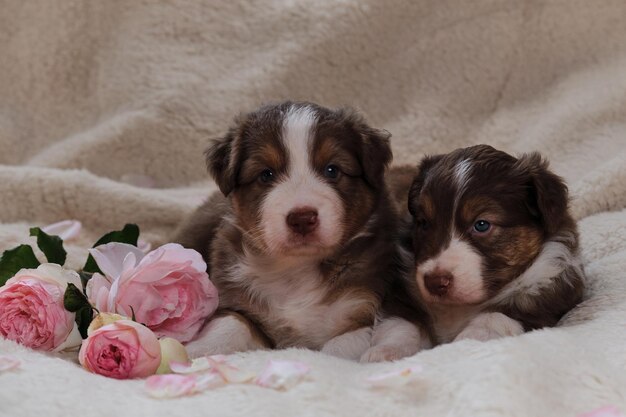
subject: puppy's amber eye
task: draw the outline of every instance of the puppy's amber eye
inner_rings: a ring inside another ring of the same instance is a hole
[[[338,166],[332,164],[328,164],[324,169],[323,173],[326,178],[333,179],[333,180],[338,178],[340,174],[340,170]]]
[[[270,169],[264,169],[259,176],[259,181],[262,183],[266,184],[270,183],[274,180],[275,176],[273,171]]]
[[[473,229],[474,231],[480,234],[485,233],[489,231],[491,227],[491,225],[488,221],[484,220],[479,220],[474,224]]]

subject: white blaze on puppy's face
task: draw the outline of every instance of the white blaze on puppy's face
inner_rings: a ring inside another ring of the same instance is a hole
[[[417,267],[416,277],[420,292],[427,302],[437,302],[455,304],[469,304],[483,302],[487,297],[487,292],[484,286],[482,274],[482,258],[476,252],[470,244],[454,236],[450,242],[449,246],[437,255]],[[447,293],[442,296],[433,295],[428,290],[425,283],[425,275],[443,272],[451,274],[451,282]]]
[[[286,174],[277,182],[266,196],[261,207],[261,225],[265,242],[271,252],[300,255],[324,253],[339,243],[343,230],[341,223],[344,213],[343,205],[336,191],[319,177],[311,166],[315,125],[317,121],[317,116],[314,110],[308,107],[292,107],[284,117],[282,129],[282,141],[287,152],[288,165]],[[287,216],[291,213],[302,209],[317,212],[317,227],[311,232],[304,235],[293,232],[288,225]]]

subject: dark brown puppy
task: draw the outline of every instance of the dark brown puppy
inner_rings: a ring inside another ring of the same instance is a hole
[[[425,157],[419,166],[419,171],[410,188],[408,208],[413,217],[412,234],[416,267],[415,278],[419,294],[430,313],[437,341],[441,343],[464,338],[484,340],[507,335],[519,334],[526,330],[555,325],[561,317],[581,300],[583,289],[583,271],[579,257],[577,227],[568,210],[568,192],[563,180],[548,169],[548,163],[537,153],[522,155],[519,159],[486,145],[480,145],[454,151],[449,154]]]
[[[392,158],[387,133],[371,128],[353,110],[331,110],[309,103],[286,103],[268,106],[238,118],[226,136],[215,142],[207,152],[208,168],[223,194],[211,197],[180,229],[175,240],[204,254],[209,266],[209,273],[220,294],[220,315],[206,326],[198,339],[188,346],[192,354],[226,353],[263,347],[304,347],[321,350],[342,357],[372,361],[396,358],[416,353],[428,340],[411,321],[420,321],[420,312],[402,305],[402,301],[393,298],[393,307],[385,310],[405,318],[384,315],[383,302],[392,299],[389,290],[401,284],[402,275],[407,273],[406,258],[402,258],[398,244],[397,213],[390,199],[384,179],[385,171]],[[371,334],[376,321],[376,333]]]

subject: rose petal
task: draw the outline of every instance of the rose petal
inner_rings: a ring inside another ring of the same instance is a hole
[[[6,356],[0,356],[0,373],[16,369],[20,367],[21,363],[18,359]]]
[[[137,244],[137,246],[142,252],[147,253],[151,250],[152,246],[153,245],[149,242],[148,242],[141,238],[139,238]]]
[[[155,398],[174,398],[197,393],[205,390],[217,388],[225,385],[225,382],[219,374],[213,373],[198,375],[178,375],[174,374],[160,375],[155,375],[146,379],[145,388],[149,395]]]
[[[195,359],[190,363],[170,362],[170,369],[177,374],[197,374],[205,372],[215,373],[221,376],[223,380],[229,383],[243,383],[251,381],[256,376],[252,372],[241,370],[237,367],[227,362],[227,357],[224,355],[214,355]]]
[[[76,220],[66,220],[51,224],[41,227],[41,230],[47,234],[59,236],[62,240],[66,241],[71,240],[77,237],[82,229],[82,225],[80,221]]]
[[[276,389],[288,389],[294,386],[302,380],[310,372],[310,368],[305,364],[301,362],[274,360],[270,360],[255,382],[258,385],[265,387]]]
[[[207,374],[201,374],[195,376],[196,380],[196,390],[199,391],[216,388],[223,386],[227,383],[219,374],[215,373],[209,373]]]
[[[611,406],[606,406],[589,412],[578,415],[577,417],[625,417],[619,410],[616,406],[609,405]]]
[[[196,388],[196,378],[193,376],[169,374],[165,375],[153,375],[146,379],[145,388],[149,395],[155,398],[173,398],[193,394]]]
[[[209,362],[208,357],[202,357],[194,359],[189,363],[185,363],[178,361],[174,361],[170,362],[170,367],[173,372],[182,374],[201,373],[199,372],[209,371],[213,369],[213,363],[216,362],[221,363],[225,363],[228,357],[224,355],[211,355],[212,360],[213,361]]]
[[[182,363],[189,362],[189,356],[184,346],[179,342],[172,338],[166,337],[159,340],[161,348],[161,364],[157,370],[157,374],[165,374],[172,373],[170,366],[172,362]]]
[[[112,242],[107,244],[101,245],[95,248],[89,249],[90,254],[93,256],[98,266],[107,277],[116,278],[120,277],[125,266],[129,266],[130,260],[128,255],[133,254],[134,256],[132,268],[144,258],[144,253],[135,246],[128,244],[116,242]]]
[[[419,364],[411,367],[399,370],[372,376],[366,379],[367,383],[372,387],[377,388],[394,388],[401,387],[417,380],[416,376],[424,369]]]
[[[218,355],[214,356],[210,356],[206,357],[213,371],[219,373],[226,382],[233,383],[243,383],[251,381],[256,376],[252,372],[241,370],[235,366],[230,364],[225,361],[223,355]]]

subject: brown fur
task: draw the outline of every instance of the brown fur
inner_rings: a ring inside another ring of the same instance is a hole
[[[562,242],[575,259],[578,252],[578,237],[576,225],[568,210],[567,188],[562,179],[549,171],[547,162],[537,153],[522,156],[518,159],[485,145],[480,145],[455,151],[449,154],[425,157],[420,164],[412,184],[407,190],[409,195],[408,208],[412,216],[411,236],[415,264],[419,266],[436,255],[449,244],[452,227],[459,233],[462,240],[468,242],[482,258],[484,280],[488,298],[477,311],[501,312],[522,323],[526,330],[555,325],[564,314],[581,301],[584,279],[580,265],[567,267],[536,295],[517,291],[504,299],[494,302],[500,292],[517,279],[536,261],[540,252],[548,242]],[[462,195],[457,195],[458,183],[454,181],[455,166],[462,160],[471,160],[471,173]],[[489,233],[475,235],[470,231],[477,218],[487,220],[493,225]],[[429,306],[432,315],[444,306]],[[467,307],[450,305],[444,308],[450,310]],[[457,211],[453,212],[455,197]]]
[[[398,234],[397,215],[384,181],[384,173],[392,157],[387,133],[370,128],[359,115],[350,109],[330,110],[308,103],[286,103],[262,108],[240,117],[224,138],[214,142],[207,152],[207,165],[224,196],[213,196],[180,227],[174,240],[200,251],[208,263],[210,276],[219,291],[221,311],[235,312],[248,320],[269,342],[272,347],[298,346],[320,349],[324,343],[311,336],[317,329],[297,329],[293,324],[276,318],[272,313],[273,305],[257,297],[249,285],[255,282],[267,282],[264,265],[271,269],[282,254],[271,254],[259,238],[260,205],[272,186],[257,179],[264,168],[271,168],[278,181],[287,174],[288,156],[280,139],[282,115],[293,106],[310,106],[317,112],[318,120],[315,129],[311,165],[319,176],[330,162],[342,168],[337,179],[323,178],[335,191],[343,204],[345,215],[341,222],[342,232],[339,244],[332,248],[326,248],[314,262],[321,279],[315,290],[323,294],[321,304],[329,305],[341,299],[356,300],[354,307],[334,323],[326,339],[363,327],[373,325],[375,317],[391,298],[388,291],[397,286],[408,267],[401,256],[397,242]],[[297,276],[279,273],[280,280],[267,284],[278,291],[298,280],[298,266],[310,259],[294,256],[286,258]],[[425,314],[405,300],[406,307],[401,310],[404,317],[416,322],[423,319]],[[254,258],[258,269],[250,272],[241,280],[235,276],[238,267]]]

